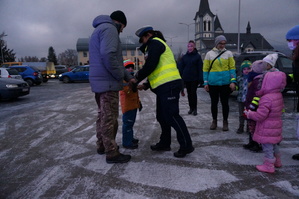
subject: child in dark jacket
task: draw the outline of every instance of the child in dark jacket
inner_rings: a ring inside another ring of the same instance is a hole
[[[262,81],[262,85],[260,90],[256,92],[256,96],[260,97],[259,105],[256,111],[245,111],[247,118],[256,121],[256,126],[255,131],[253,135],[253,140],[261,144],[264,152],[264,164],[255,166],[260,172],[275,173],[275,167],[282,167],[281,160],[278,144],[282,141],[282,112],[284,105],[283,100],[282,91],[286,85],[286,74],[279,71],[274,72],[269,72],[265,74]]]
[[[248,60],[246,60],[242,62],[241,67],[242,74],[241,75],[237,77],[238,93],[237,98],[239,110],[239,127],[237,131],[238,134],[240,134],[244,132],[244,128],[245,118],[243,113],[245,105],[246,97],[248,89],[248,75],[251,69],[251,65],[252,63]],[[248,127],[247,130],[248,132]]]
[[[248,110],[256,111],[257,107],[258,107],[259,99],[257,98],[255,93],[261,88],[261,78],[263,73],[267,70],[267,63],[261,60],[259,60],[252,63],[251,68],[252,66],[252,70],[248,75],[248,91],[246,96],[245,105],[245,109]],[[250,143],[243,145],[244,148],[254,152],[258,152],[262,151],[262,149],[260,145],[252,139],[255,130],[256,122],[247,118],[247,123],[249,130],[249,142]]]

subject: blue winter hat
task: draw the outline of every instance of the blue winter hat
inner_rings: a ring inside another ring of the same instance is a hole
[[[299,25],[297,25],[295,26],[288,31],[286,35],[286,39],[289,40],[299,40]]]

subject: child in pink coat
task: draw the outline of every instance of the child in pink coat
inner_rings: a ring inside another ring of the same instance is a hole
[[[256,111],[249,111],[245,113],[249,119],[256,121],[256,126],[253,137],[253,140],[261,144],[263,149],[264,155],[264,163],[255,167],[262,172],[272,173],[276,172],[274,167],[282,167],[281,162],[279,149],[278,144],[282,139],[282,111],[284,107],[283,97],[281,92],[286,85],[286,77],[285,73],[278,71],[274,72],[269,72],[264,75],[262,82],[262,86],[260,90],[256,92],[256,95],[260,97],[259,105]]]

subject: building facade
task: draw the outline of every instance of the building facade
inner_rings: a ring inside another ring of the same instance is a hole
[[[139,45],[138,40],[135,40],[131,37],[127,37],[125,38],[121,38],[122,51],[123,59],[125,60],[129,59],[135,63],[135,69],[139,69],[144,63],[144,56],[142,52],[139,49],[140,43]],[[77,41],[76,47],[78,54],[78,64],[81,65],[88,65],[89,63],[89,38],[79,38]]]
[[[196,46],[200,54],[203,56],[210,50],[214,47],[214,39],[219,35],[223,35],[227,38],[227,43],[226,48],[232,51],[234,54],[239,53],[252,51],[273,51],[274,49],[266,39],[259,33],[251,33],[251,29],[250,22],[247,23],[246,33],[240,33],[239,52],[238,52],[238,33],[225,33],[222,27],[218,16],[213,14],[210,9],[209,2],[208,0],[200,0],[199,10],[196,12],[194,20],[195,22],[195,38]]]

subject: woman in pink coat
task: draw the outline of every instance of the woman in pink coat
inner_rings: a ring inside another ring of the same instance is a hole
[[[264,155],[264,164],[255,166],[260,172],[275,173],[275,167],[282,167],[281,162],[279,150],[278,145],[282,139],[282,121],[281,117],[284,106],[283,97],[281,92],[286,85],[286,77],[285,73],[278,71],[275,72],[269,72],[264,75],[262,82],[262,86],[260,90],[256,92],[256,95],[260,97],[259,105],[257,111],[249,111],[245,113],[249,119],[251,119],[257,122],[256,125],[255,131],[253,136],[253,140],[257,142],[262,144]]]

